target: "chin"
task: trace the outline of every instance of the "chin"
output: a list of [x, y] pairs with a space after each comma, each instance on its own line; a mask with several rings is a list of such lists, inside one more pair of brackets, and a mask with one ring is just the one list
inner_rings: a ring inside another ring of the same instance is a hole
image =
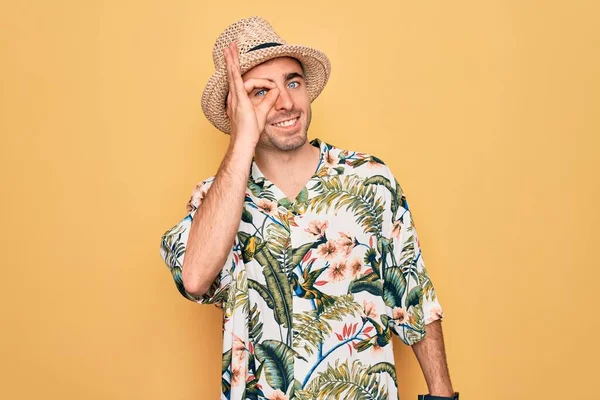
[[283, 151], [290, 151], [302, 147], [306, 143], [307, 139], [306, 129], [301, 129], [294, 133], [288, 133], [284, 134], [277, 132], [272, 131], [270, 132], [266, 132], [265, 138], [269, 145]]

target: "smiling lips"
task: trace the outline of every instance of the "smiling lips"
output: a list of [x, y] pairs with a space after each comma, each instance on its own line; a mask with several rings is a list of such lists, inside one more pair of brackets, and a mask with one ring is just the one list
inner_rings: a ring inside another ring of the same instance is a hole
[[294, 118], [276, 123], [270, 125], [280, 128], [287, 128], [295, 125], [298, 120], [298, 117], [296, 117]]

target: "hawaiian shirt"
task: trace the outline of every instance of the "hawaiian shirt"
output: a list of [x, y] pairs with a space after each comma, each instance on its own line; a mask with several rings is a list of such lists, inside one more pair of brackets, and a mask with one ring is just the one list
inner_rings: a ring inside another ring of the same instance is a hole
[[295, 199], [290, 199], [261, 173], [256, 163], [252, 163], [239, 229], [226, 262], [208, 293], [199, 298], [187, 293], [183, 285], [181, 275], [187, 240], [193, 217], [215, 178], [198, 183], [188, 203], [188, 215], [162, 236], [161, 254], [173, 277], [177, 288], [184, 297], [201, 304], [214, 304], [223, 309], [222, 399], [397, 399], [398, 393], [391, 337], [393, 333], [409, 346], [424, 338], [426, 324], [442, 318], [442, 311], [425, 268], [413, 220], [403, 191], [387, 166], [378, 157], [340, 149], [315, 138], [310, 144], [320, 148], [320, 161], [315, 173]]

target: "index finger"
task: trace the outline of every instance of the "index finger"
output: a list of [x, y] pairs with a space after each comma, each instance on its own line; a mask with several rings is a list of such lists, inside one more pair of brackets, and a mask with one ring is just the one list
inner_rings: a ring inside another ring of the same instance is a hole
[[225, 60], [227, 77], [229, 89], [229, 93], [231, 94], [235, 91], [234, 85], [234, 81], [233, 77], [232, 68], [231, 52], [229, 47], [226, 47], [228, 48], [223, 49], [224, 58]]
[[244, 88], [249, 95], [253, 90], [258, 88], [263, 89], [273, 89], [278, 86], [272, 81], [267, 79], [261, 78], [251, 78], [244, 81]]

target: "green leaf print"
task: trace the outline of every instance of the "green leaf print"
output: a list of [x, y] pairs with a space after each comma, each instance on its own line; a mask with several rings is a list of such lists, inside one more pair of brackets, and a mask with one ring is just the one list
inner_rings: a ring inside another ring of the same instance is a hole
[[356, 175], [349, 175], [344, 177], [343, 181], [337, 176], [324, 177], [321, 181], [320, 193], [311, 199], [310, 205], [316, 213], [327, 212], [333, 207], [335, 211], [345, 207], [346, 211], [351, 210], [357, 221], [368, 234], [377, 235], [381, 234], [384, 209], [384, 202], [382, 196], [377, 196], [376, 189], [372, 186], [364, 185], [362, 178]]
[[283, 271], [287, 276], [293, 268], [291, 264], [292, 248], [289, 229], [279, 224], [270, 224], [267, 228], [266, 245], [271, 253], [275, 258]]
[[388, 189], [392, 194], [395, 192], [395, 187], [393, 187], [389, 179], [381, 175], [375, 175], [363, 181], [365, 185], [381, 185]]
[[290, 393], [287, 393], [289, 399], [298, 399], [296, 395], [296, 392], [303, 389], [302, 388], [301, 382], [296, 379], [294, 379], [294, 381], [292, 385], [290, 385], [289, 392]]
[[[181, 235], [186, 229], [186, 225], [180, 224], [173, 227], [162, 236], [161, 244], [162, 250], [166, 253], [166, 257], [165, 261], [169, 268], [172, 268], [179, 265], [179, 258], [185, 254], [185, 243], [181, 239]], [[189, 220], [193, 220], [190, 216]]]
[[317, 398], [318, 392], [311, 392], [307, 390], [295, 390], [293, 399], [296, 400], [314, 400]]
[[396, 215], [398, 204], [395, 200], [396, 194], [396, 188], [392, 185], [391, 181], [387, 178], [381, 175], [375, 175], [365, 180], [364, 183], [365, 186], [374, 185], [380, 185], [385, 187], [390, 192], [392, 200], [390, 203], [392, 213], [392, 217]]
[[414, 323], [410, 325], [412, 329], [404, 329], [405, 338], [408, 344], [413, 344], [417, 342], [422, 339], [425, 334], [425, 323], [422, 306], [420, 304], [415, 306], [411, 309], [411, 313], [413, 317], [412, 320]]
[[355, 315], [363, 309], [354, 299], [353, 295], [344, 295], [340, 296], [336, 296], [334, 302], [324, 308], [321, 314], [318, 314], [317, 310], [312, 310], [294, 314], [294, 333], [293, 348], [303, 348], [309, 356], [313, 353], [323, 341], [325, 337], [331, 334], [332, 328], [328, 321], [343, 321], [349, 317]]
[[288, 337], [286, 343], [291, 344], [293, 323], [292, 322], [292, 297], [290, 285], [286, 274], [281, 269], [277, 260], [273, 257], [268, 248], [264, 247], [255, 255], [256, 259], [263, 268], [263, 272], [268, 290], [273, 300], [273, 310], [276, 321], [285, 328], [288, 328]]
[[[403, 207], [407, 207], [406, 203], [406, 199], [404, 195], [404, 193], [398, 181], [394, 179], [396, 188], [395, 189], [394, 196], [392, 199], [392, 204], [393, 209], [397, 212], [398, 208], [399, 205]], [[397, 217], [396, 213], [393, 213], [391, 217], [395, 220]]]
[[183, 296], [193, 301], [196, 301], [196, 298], [195, 298], [188, 293], [185, 289], [182, 278], [181, 273], [182, 271], [180, 267], [176, 266], [175, 266], [170, 269], [170, 270], [178, 290]]
[[287, 227], [277, 224], [270, 224], [267, 228], [266, 246], [267, 246], [273, 256], [275, 257], [285, 274], [289, 276], [295, 267], [301, 262], [303, 258], [310, 249], [317, 246], [314, 242], [307, 243], [295, 249], [292, 248], [289, 226]]
[[291, 264], [290, 266], [292, 270], [300, 263], [306, 254], [311, 248], [315, 247], [315, 243], [307, 243], [297, 248], [292, 250], [292, 255]]
[[436, 300], [437, 298], [432, 282], [425, 268], [418, 274], [418, 280], [422, 289], [423, 289], [423, 295], [433, 300]]
[[273, 193], [269, 188], [265, 186], [264, 178], [259, 178], [255, 181], [249, 180], [247, 186], [253, 195], [259, 198], [263, 198], [267, 199], [271, 201], [275, 201], [276, 199]]
[[230, 348], [229, 350], [224, 353], [223, 352], [222, 361], [222, 373], [225, 373], [226, 369], [227, 370], [231, 363], [232, 355], [232, 351]]
[[340, 296], [335, 296], [335, 301], [330, 305], [324, 308], [323, 312], [320, 314], [320, 318], [326, 320], [330, 320], [343, 321], [346, 317], [355, 315], [362, 310], [361, 305], [357, 303], [352, 295], [342, 295]]
[[422, 290], [420, 286], [417, 286], [412, 289], [409, 293], [406, 300], [406, 309], [407, 309], [412, 306], [415, 306], [419, 304], [422, 296]]
[[393, 378], [394, 382], [397, 382], [396, 370], [394, 365], [388, 362], [380, 362], [376, 364], [367, 369], [367, 373], [370, 374], [381, 373], [385, 372], [387, 373]]
[[327, 369], [319, 374], [309, 385], [308, 392], [317, 393], [316, 398], [323, 399], [338, 399], [343, 398], [349, 400], [388, 400], [388, 392], [385, 386], [380, 384], [376, 374], [369, 374], [368, 369], [362, 364], [360, 360], [354, 360], [350, 367], [347, 360], [340, 364], [338, 359], [334, 365], [329, 364]]
[[[179, 260], [180, 257], [184, 256], [186, 248], [185, 243], [181, 240], [181, 236], [187, 227], [182, 224], [180, 224], [173, 227], [162, 236], [161, 245], [162, 250], [166, 255], [165, 262], [169, 268], [177, 288], [180, 293], [189, 300], [196, 301], [197, 299], [190, 295], [185, 289], [182, 278], [182, 269]], [[193, 218], [187, 216], [190, 220]]]
[[297, 205], [298, 204], [303, 204], [307, 202], [309, 193], [306, 187], [305, 186], [297, 196], [295, 201]]
[[245, 270], [241, 270], [231, 284], [228, 293], [228, 298], [227, 304], [234, 310], [240, 308], [243, 310], [243, 313], [248, 313], [249, 303], [248, 289], [249, 285], [247, 277]]
[[292, 206], [292, 202], [287, 198], [283, 198], [278, 201], [278, 205], [282, 206], [287, 209], [288, 209]]
[[294, 351], [284, 343], [274, 340], [265, 340], [256, 346], [255, 353], [259, 361], [265, 365], [264, 369], [266, 380], [272, 388], [281, 390], [285, 393], [294, 379], [294, 370], [293, 366], [294, 360]]
[[412, 231], [408, 230], [409, 233], [404, 246], [401, 253], [402, 257], [399, 261], [398, 265], [402, 267], [406, 267], [414, 264], [415, 256], [415, 249]]
[[385, 269], [384, 290], [383, 297], [386, 304], [390, 307], [402, 307], [402, 298], [406, 290], [406, 280], [399, 267], [389, 267]]
[[263, 324], [260, 319], [260, 311], [258, 311], [258, 304], [254, 304], [254, 306], [250, 309], [249, 316], [249, 337], [251, 342], [256, 343], [260, 342], [263, 332]]
[[365, 164], [369, 161], [368, 158], [358, 158], [360, 159], [353, 160], [350, 164], [353, 168], [357, 168]]
[[338, 174], [339, 175], [343, 175], [345, 171], [345, 168], [343, 166], [340, 166], [333, 168]]
[[256, 183], [251, 180], [248, 180], [248, 182], [247, 187], [254, 196], [259, 197], [261, 193], [262, 189], [262, 186]]
[[259, 295], [263, 298], [267, 305], [270, 309], [274, 309], [275, 305], [275, 300], [273, 296], [269, 291], [266, 286], [252, 279], [248, 279], [248, 284], [250, 289], [257, 291]]
[[242, 214], [241, 218], [243, 222], [250, 223], [254, 222], [253, 221], [253, 217], [249, 210], [245, 207], [243, 207]]
[[302, 348], [308, 355], [312, 355], [319, 345], [324, 340], [324, 336], [329, 334], [333, 328], [324, 320], [318, 319], [316, 310], [311, 310], [300, 313], [294, 314], [294, 329], [293, 348], [299, 349]]
[[348, 289], [348, 293], [358, 293], [364, 291], [366, 291], [376, 296], [382, 296], [383, 292], [383, 284], [379, 276], [375, 272], [371, 272], [371, 273], [360, 278], [355, 279], [349, 284]]

